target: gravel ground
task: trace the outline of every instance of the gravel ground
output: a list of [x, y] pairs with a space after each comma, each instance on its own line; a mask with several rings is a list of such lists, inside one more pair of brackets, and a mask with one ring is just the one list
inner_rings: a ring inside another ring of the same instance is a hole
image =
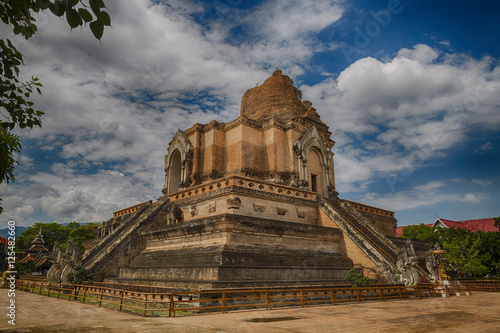
[[57, 299], [30, 293], [17, 291], [15, 296], [16, 312], [15, 326], [8, 323], [7, 308], [10, 299], [6, 289], [0, 289], [0, 307], [4, 313], [0, 322], [0, 332], [52, 333], [137, 332], [181, 332], [185, 333], [196, 332], [260, 332], [264, 333], [277, 332], [409, 332], [500, 332], [500, 293], [475, 292], [472, 296], [467, 296], [413, 300], [362, 303], [331, 306], [316, 306], [307, 308], [295, 307], [271, 310], [245, 310], [223, 313], [194, 315], [176, 318], [160, 317], [145, 317], [72, 301]]

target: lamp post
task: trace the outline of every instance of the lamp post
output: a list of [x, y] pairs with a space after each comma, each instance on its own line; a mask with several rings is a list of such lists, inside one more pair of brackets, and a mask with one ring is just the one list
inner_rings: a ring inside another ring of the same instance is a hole
[[443, 278], [448, 277], [445, 272], [444, 270], [444, 266], [442, 258], [442, 255], [446, 253], [446, 251], [441, 249], [437, 249], [430, 252], [435, 256], [435, 258], [436, 272], [440, 283], [444, 282], [443, 281]]

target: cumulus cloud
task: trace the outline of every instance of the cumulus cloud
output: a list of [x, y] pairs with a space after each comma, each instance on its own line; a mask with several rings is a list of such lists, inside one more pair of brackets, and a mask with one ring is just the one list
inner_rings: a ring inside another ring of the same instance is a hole
[[[136, 0], [123, 5], [119, 0], [106, 1], [112, 17], [113, 29], [106, 29], [102, 43], [96, 41], [88, 29], [70, 31], [65, 22], [46, 13], [38, 13], [39, 33], [30, 42], [14, 38], [25, 58], [24, 72], [40, 77], [44, 85], [43, 94], [34, 101], [45, 112], [43, 128], [21, 133], [39, 154], [45, 153], [44, 162], [50, 166], [40, 169], [34, 157], [23, 154], [17, 184], [1, 185], [3, 205], [7, 212], [1, 219], [14, 219], [29, 224], [35, 215], [60, 221], [97, 221], [108, 218], [114, 210], [153, 198], [160, 193], [163, 183], [163, 155], [177, 128], [185, 129], [197, 122], [206, 123], [212, 120], [228, 121], [238, 117], [240, 100], [245, 90], [262, 82], [276, 68], [293, 77], [301, 75], [315, 53], [329, 48], [314, 37], [340, 20], [344, 12], [343, 1], [291, 1], [273, 0], [254, 5], [250, 8], [223, 6], [218, 2]], [[470, 128], [496, 129], [500, 124], [500, 68], [496, 60], [488, 57], [474, 59], [467, 55], [443, 52], [421, 43], [382, 60], [370, 57], [357, 60], [337, 76], [331, 75], [315, 85], [302, 87], [304, 98], [311, 101], [333, 132], [338, 191], [366, 191], [376, 179], [402, 180], [417, 169], [425, 167], [431, 158], [446, 155], [446, 150], [464, 141]], [[399, 197], [393, 194], [378, 198], [367, 196], [368, 203], [408, 208], [410, 195], [416, 194], [421, 204], [432, 204], [424, 194], [445, 189], [438, 181], [423, 186]], [[444, 193], [436, 201], [456, 199], [471, 202], [482, 199], [479, 194], [458, 195]], [[206, 21], [199, 19], [215, 5], [218, 19]]]
[[416, 186], [409, 190], [386, 194], [374, 193], [366, 193], [361, 196], [363, 202], [376, 206], [386, 208], [395, 211], [404, 211], [418, 208], [431, 207], [443, 203], [455, 203], [459, 202], [464, 203], [481, 203], [481, 200], [485, 199], [484, 195], [480, 193], [468, 193], [464, 194], [453, 190], [453, 188], [446, 185], [447, 181], [432, 181], [423, 185]]
[[[491, 130], [500, 125], [500, 114], [498, 110], [500, 103], [500, 68], [497, 61], [489, 57], [477, 60], [466, 55], [443, 53], [422, 43], [410, 49], [401, 49], [393, 58], [383, 61], [370, 57], [360, 59], [341, 72], [337, 78], [330, 77], [315, 86], [302, 86], [305, 98], [313, 101], [317, 110], [323, 110], [322, 117], [332, 128], [337, 144], [337, 155], [356, 156], [356, 164], [341, 158], [338, 164], [338, 188], [363, 190], [373, 179], [373, 175], [383, 175], [392, 182], [403, 182], [410, 174], [423, 167], [433, 158], [445, 156], [447, 150], [464, 141], [469, 130], [477, 128]], [[490, 148], [485, 143], [477, 152]]]
[[295, 0], [290, 0], [286, 1], [280, 0], [274, 0], [266, 3], [247, 17], [248, 22], [252, 22], [252, 25], [256, 27], [256, 31], [260, 32], [267, 39], [282, 41], [292, 41], [297, 38], [303, 37], [310, 33], [319, 32], [340, 19], [344, 10], [339, 4], [340, 1], [332, 1], [328, 0], [324, 1], [307, 0], [303, 1]]
[[[38, 14], [39, 33], [27, 42], [2, 28], [15, 42], [24, 56], [25, 64], [24, 73], [40, 77], [44, 86], [42, 96], [34, 98], [37, 107], [45, 112], [42, 129], [22, 132], [23, 137], [31, 139], [37, 151], [46, 153], [44, 162], [48, 165], [42, 170], [35, 165], [33, 157], [22, 155], [23, 168], [18, 168], [18, 182], [2, 188], [3, 205], [7, 213], [2, 219], [10, 218], [25, 223], [33, 222], [33, 214], [60, 221], [75, 220], [84, 222], [106, 219], [113, 211], [160, 195], [163, 184], [163, 156], [170, 140], [178, 128], [186, 129], [197, 123], [207, 123], [212, 120], [229, 121], [239, 116], [239, 103], [244, 91], [267, 78], [272, 70], [282, 68], [290, 75], [301, 74], [303, 65], [321, 45], [308, 37], [338, 20], [342, 14], [342, 8], [334, 1], [268, 1], [245, 10], [237, 6], [221, 8], [220, 3], [189, 1], [171, 1], [154, 2], [146, 0], [133, 1], [124, 5], [121, 1], [112, 0], [105, 2], [111, 15], [113, 28], [106, 30], [101, 43], [95, 40], [88, 28], [70, 30], [65, 21], [43, 12]], [[215, 6], [220, 18], [206, 21], [198, 19]], [[247, 31], [248, 38], [237, 44], [234, 35], [235, 28]]]

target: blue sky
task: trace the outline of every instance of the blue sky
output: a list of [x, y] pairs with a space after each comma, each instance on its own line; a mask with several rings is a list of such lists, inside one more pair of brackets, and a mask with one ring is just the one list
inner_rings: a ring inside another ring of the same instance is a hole
[[433, 222], [436, 216], [456, 220], [500, 216], [500, 160], [500, 26], [497, 22], [500, 5], [490, 1], [319, 1], [256, 1], [234, 0], [193, 1], [108, 1], [113, 28], [106, 30], [101, 43], [95, 40], [88, 29], [71, 31], [65, 22], [46, 13], [38, 14], [39, 33], [28, 42], [15, 38], [4, 25], [0, 27], [1, 34], [13, 38], [25, 57], [24, 73], [39, 77], [44, 85], [43, 94], [35, 99], [36, 105], [45, 112], [42, 129], [18, 131], [24, 146], [14, 184], [0, 184], [0, 192], [6, 213], [0, 216], [1, 221], [15, 220], [19, 225], [31, 225], [35, 222], [97, 222], [109, 219], [113, 211], [160, 196], [164, 181], [163, 160], [169, 142], [177, 129], [186, 129], [196, 122], [229, 121], [238, 117], [241, 97], [245, 90], [261, 83], [277, 69], [290, 76], [303, 92], [303, 98], [311, 101], [333, 133], [337, 187], [340, 197], [394, 210], [400, 225]]

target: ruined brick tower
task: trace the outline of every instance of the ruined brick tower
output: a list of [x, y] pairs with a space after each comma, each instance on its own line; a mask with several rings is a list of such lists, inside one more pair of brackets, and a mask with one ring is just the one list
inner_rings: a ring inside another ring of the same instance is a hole
[[165, 157], [165, 184], [162, 197], [156, 202], [147, 202], [114, 213], [114, 218], [104, 223], [100, 230], [100, 239], [84, 254], [83, 267], [96, 273], [99, 279], [128, 283], [164, 285], [181, 288], [208, 289], [230, 287], [329, 285], [344, 282], [347, 271], [356, 264], [369, 277], [383, 281], [400, 281], [403, 272], [396, 262], [399, 252], [394, 236], [397, 221], [391, 211], [339, 199], [336, 192], [331, 133], [309, 101], [302, 101], [301, 93], [293, 84], [293, 80], [276, 70], [263, 84], [246, 91], [242, 98], [240, 115], [236, 120], [226, 123], [196, 124], [184, 131], [178, 130], [168, 147], [168, 153]]

